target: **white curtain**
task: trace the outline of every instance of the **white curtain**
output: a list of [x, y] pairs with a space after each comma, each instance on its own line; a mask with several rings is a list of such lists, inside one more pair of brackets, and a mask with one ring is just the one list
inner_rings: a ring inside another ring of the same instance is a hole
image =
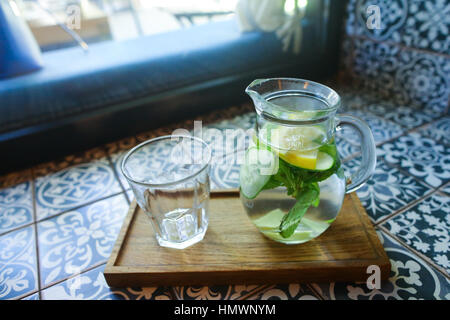
[[285, 13], [285, 4], [286, 0], [239, 0], [236, 7], [236, 15], [240, 29], [244, 32], [249, 31], [260, 30], [266, 32], [275, 32], [282, 42], [283, 50], [286, 51], [292, 47], [293, 53], [298, 54], [300, 50], [302, 35], [301, 20], [304, 15], [304, 6], [298, 5], [298, 0], [294, 0], [295, 6], [291, 14]]

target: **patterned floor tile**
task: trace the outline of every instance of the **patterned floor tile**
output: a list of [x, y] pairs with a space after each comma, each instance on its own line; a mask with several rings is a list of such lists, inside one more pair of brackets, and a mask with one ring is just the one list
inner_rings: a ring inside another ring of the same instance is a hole
[[35, 184], [36, 201], [37, 219], [39, 220], [70, 209], [81, 206], [85, 204], [119, 192], [122, 190], [107, 159], [102, 157], [102, 159], [69, 167], [61, 171], [43, 176], [36, 179]]
[[32, 222], [33, 220], [32, 191], [31, 193], [31, 182], [26, 182], [18, 185], [0, 190], [0, 234], [12, 229], [19, 227]]
[[110, 158], [114, 168], [116, 174], [124, 190], [129, 190], [130, 186], [127, 180], [123, 174], [121, 168], [121, 164], [123, 159], [127, 152], [128, 151], [124, 151], [116, 153], [110, 155]]
[[196, 137], [200, 137], [210, 146], [212, 153], [212, 159], [217, 162], [219, 160], [223, 161], [228, 155], [238, 151], [246, 150], [248, 147], [252, 138], [253, 133], [253, 129], [247, 129], [239, 127], [236, 125], [224, 124], [215, 126], [213, 125], [203, 128], [202, 132], [194, 134]]
[[447, 53], [450, 51], [450, 41], [448, 37], [448, 33], [450, 22], [450, 5], [448, 1], [438, 0], [431, 1], [413, 1], [409, 4], [407, 12], [407, 18], [405, 22], [404, 29], [402, 34], [401, 41], [405, 46], [426, 50]]
[[372, 93], [377, 96], [385, 98], [393, 98], [398, 102], [395, 90], [395, 71], [398, 66], [398, 55], [400, 49], [396, 46], [386, 42], [379, 43], [366, 39], [355, 39], [354, 54], [352, 69], [355, 76], [354, 80], [357, 84], [358, 90], [361, 89]]
[[106, 145], [105, 148], [113, 165], [116, 174], [123, 188], [126, 190], [130, 188], [128, 183], [126, 179], [123, 175], [121, 169], [121, 162], [126, 153], [138, 144], [138, 140], [134, 137], [129, 137], [113, 143], [111, 143]]
[[448, 76], [450, 69], [450, 59], [448, 56], [429, 54], [414, 50], [402, 50], [398, 57], [398, 66], [395, 75], [396, 93], [399, 99], [395, 101], [404, 101], [421, 107], [429, 112], [433, 112], [438, 116], [443, 114], [448, 107], [448, 98], [450, 94], [450, 80]]
[[27, 296], [21, 299], [22, 300], [40, 300], [39, 293], [34, 293], [34, 294]]
[[379, 99], [370, 92], [365, 91], [361, 90], [355, 91], [355, 87], [343, 86], [339, 86], [334, 90], [341, 96], [341, 105], [338, 110], [338, 115], [344, 113], [349, 113], [355, 110], [363, 110], [368, 105], [375, 102]]
[[391, 272], [388, 280], [382, 281], [380, 289], [369, 289], [365, 283], [331, 283], [313, 284], [314, 289], [326, 299], [349, 300], [405, 300], [428, 299], [450, 299], [450, 282], [444, 276], [386, 234], [379, 231], [378, 235], [391, 262]]
[[250, 112], [227, 119], [219, 121], [218, 122], [207, 125], [207, 127], [212, 127], [220, 129], [233, 128], [250, 129], [255, 127], [256, 121], [256, 114], [253, 110], [253, 112]]
[[318, 300], [320, 299], [307, 285], [303, 284], [287, 284], [285, 285], [278, 285], [272, 286], [265, 290], [249, 298], [252, 300]]
[[233, 300], [242, 299], [247, 297], [253, 293], [260, 290], [265, 286], [261, 285], [232, 285], [228, 286], [187, 286], [173, 287], [176, 299], [183, 300]]
[[[394, 167], [388, 166], [383, 160], [379, 160], [373, 175], [361, 188], [357, 190], [357, 194], [369, 216], [374, 222], [378, 222], [387, 216], [401, 209], [410, 203], [422, 197], [429, 192], [431, 192], [430, 188], [411, 177], [404, 174]], [[344, 169], [351, 167], [350, 171], [354, 172], [354, 168], [359, 168], [360, 160], [352, 160], [344, 164]]]
[[384, 119], [389, 120], [402, 126], [408, 129], [415, 128], [432, 121], [438, 115], [434, 114], [427, 114], [426, 112], [406, 106], [399, 105], [393, 102], [389, 101], [382, 101], [368, 105], [365, 109], [366, 110]]
[[245, 151], [238, 151], [238, 152], [227, 155], [225, 157], [217, 159], [213, 159], [211, 166], [210, 176], [211, 180], [211, 189], [218, 189], [235, 188], [239, 187], [239, 176], [240, 166], [242, 163], [245, 155]]
[[132, 190], [128, 190], [127, 192], [126, 190], [126, 195], [127, 197], [131, 204], [132, 200], [133, 202], [135, 198], [134, 192], [133, 194]]
[[450, 70], [450, 60], [447, 56], [430, 54], [415, 50], [404, 50], [390, 42], [379, 42], [366, 39], [355, 39], [354, 54], [352, 69], [355, 75], [356, 87], [360, 87], [367, 91], [371, 91], [379, 97], [390, 99], [402, 105], [412, 105], [432, 111], [436, 114], [442, 114], [448, 106], [448, 97], [450, 93], [450, 84], [447, 75]]
[[109, 288], [103, 276], [104, 265], [103, 265], [69, 279], [42, 291], [42, 299], [45, 300], [151, 300], [165, 300], [172, 299], [168, 289], [163, 287], [159, 288], [154, 287], [142, 288]]
[[450, 145], [450, 139], [449, 135], [450, 131], [450, 117], [445, 117], [433, 123], [432, 123], [424, 128], [422, 128], [419, 132], [424, 135], [432, 138], [441, 143], [446, 145]]
[[349, 0], [346, 8], [345, 21], [345, 30], [347, 35], [353, 35], [355, 32], [355, 18], [356, 12], [356, 0]]
[[[226, 155], [238, 151], [246, 150], [249, 146], [252, 140], [255, 130], [252, 128], [231, 127], [222, 128], [221, 129], [213, 128], [212, 130], [220, 130], [222, 139], [220, 140], [216, 139], [215, 141], [205, 134], [203, 138], [209, 144], [213, 151], [213, 156], [222, 155]], [[216, 136], [220, 136], [217, 131], [216, 132]], [[246, 124], [241, 124], [244, 126]]]
[[38, 234], [41, 280], [43, 286], [80, 272], [92, 266], [107, 260], [128, 209], [128, 203], [122, 193], [118, 195], [52, 218], [38, 223]]
[[448, 195], [450, 195], [450, 183], [447, 184], [439, 190], [447, 194]]
[[440, 144], [429, 138], [423, 136], [416, 132], [414, 132], [401, 137], [391, 142], [383, 144], [377, 151], [378, 155], [384, 158], [387, 162], [398, 166], [412, 175], [434, 187], [438, 187], [450, 180], [450, 148]]
[[38, 282], [36, 262], [36, 250], [34, 228], [32, 225], [6, 234], [0, 237], [0, 300], [5, 299], [13, 299], [25, 295], [38, 289]]
[[346, 140], [345, 139], [340, 132], [338, 132], [336, 138], [336, 143], [339, 155], [341, 160], [345, 159], [360, 152], [360, 147]]
[[391, 233], [416, 250], [422, 253], [435, 263], [444, 269], [450, 274], [450, 198], [441, 194], [435, 193], [422, 201], [411, 208], [387, 221], [383, 225]]
[[[397, 124], [390, 121], [385, 120], [380, 117], [374, 115], [365, 111], [359, 110], [353, 110], [350, 114], [361, 119], [367, 123], [371, 130], [376, 144], [379, 144], [402, 134], [404, 130]], [[345, 139], [354, 144], [360, 145], [360, 139], [358, 133], [354, 130], [348, 127], [344, 127], [341, 134]]]
[[[378, 41], [400, 42], [401, 36], [401, 30], [405, 23], [407, 15], [407, 2], [398, 0], [389, 1], [377, 0], [357, 0], [356, 9], [356, 34], [365, 36]], [[380, 26], [375, 25], [376, 19], [375, 12], [381, 14], [381, 18], [379, 20]], [[375, 6], [380, 11], [370, 10]]]
[[149, 130], [149, 131], [141, 133], [136, 136], [139, 142], [143, 141], [160, 136], [167, 135], [171, 135], [175, 130], [180, 129], [185, 129], [189, 131], [193, 130], [194, 126], [194, 121], [201, 121], [203, 127], [222, 121], [224, 119], [231, 119], [240, 115], [245, 114], [250, 112], [254, 112], [254, 108], [253, 104], [249, 103], [244, 103], [237, 106], [232, 106], [227, 108], [215, 110], [207, 114], [199, 115], [192, 119], [188, 119], [174, 123], [168, 125], [161, 128]]

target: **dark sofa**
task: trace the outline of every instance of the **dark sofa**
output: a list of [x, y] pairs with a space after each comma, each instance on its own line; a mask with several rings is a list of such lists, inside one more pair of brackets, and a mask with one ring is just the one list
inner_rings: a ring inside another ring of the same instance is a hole
[[291, 76], [319, 79], [336, 71], [342, 4], [331, 4], [334, 13], [324, 19], [317, 19], [323, 14], [319, 7], [326, 1], [320, 1], [310, 6], [303, 22], [302, 52], [298, 55], [282, 51], [279, 39], [273, 33], [255, 32], [241, 33], [235, 20], [211, 23], [164, 34], [160, 34], [119, 42], [109, 41], [92, 45], [87, 53], [76, 47], [43, 53], [45, 67], [37, 72], [9, 79], [0, 80], [0, 152], [7, 155], [0, 170], [7, 171], [93, 146], [217, 108], [240, 102], [244, 99], [244, 87], [256, 77]]

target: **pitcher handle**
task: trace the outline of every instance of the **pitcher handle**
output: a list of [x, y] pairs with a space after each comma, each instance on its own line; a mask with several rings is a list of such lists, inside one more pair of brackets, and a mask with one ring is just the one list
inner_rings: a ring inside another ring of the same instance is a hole
[[360, 168], [349, 177], [351, 181], [346, 188], [346, 193], [350, 193], [355, 191], [363, 185], [372, 175], [376, 166], [376, 149], [374, 139], [370, 128], [364, 121], [356, 117], [350, 115], [342, 114], [337, 117], [337, 127], [348, 126], [355, 128], [359, 135], [361, 140], [361, 149], [362, 159]]

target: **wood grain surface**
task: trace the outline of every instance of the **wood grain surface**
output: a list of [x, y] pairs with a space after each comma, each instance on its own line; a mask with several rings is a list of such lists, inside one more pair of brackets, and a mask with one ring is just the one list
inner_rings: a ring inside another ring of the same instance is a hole
[[262, 235], [250, 221], [241, 203], [237, 190], [219, 190], [211, 192], [209, 226], [203, 241], [183, 250], [165, 248], [158, 245], [149, 219], [136, 203], [132, 203], [104, 272], [107, 283], [113, 287], [136, 286], [184, 285], [243, 284], [259, 284], [346, 281], [365, 281], [369, 276], [366, 272], [368, 265], [379, 265], [382, 279], [387, 279], [390, 272], [390, 262], [356, 194], [346, 195], [342, 208], [336, 220], [327, 231], [317, 238], [299, 245], [286, 245], [268, 239]]

